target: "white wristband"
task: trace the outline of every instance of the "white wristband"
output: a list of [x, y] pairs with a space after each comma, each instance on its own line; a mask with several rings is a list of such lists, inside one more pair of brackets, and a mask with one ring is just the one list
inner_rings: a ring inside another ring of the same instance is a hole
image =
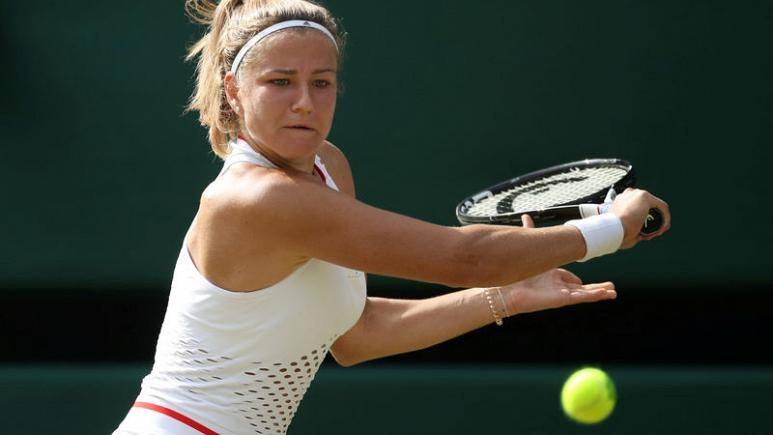
[[574, 226], [580, 230], [584, 238], [586, 245], [586, 255], [578, 262], [584, 262], [593, 258], [612, 253], [618, 250], [622, 243], [624, 235], [624, 231], [621, 220], [615, 215], [610, 213], [607, 213], [578, 220], [570, 220], [564, 224]]

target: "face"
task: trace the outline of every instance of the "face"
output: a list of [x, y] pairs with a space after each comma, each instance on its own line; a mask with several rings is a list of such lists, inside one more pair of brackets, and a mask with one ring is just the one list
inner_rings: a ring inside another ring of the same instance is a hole
[[238, 81], [229, 72], [226, 78], [226, 90], [229, 102], [240, 118], [242, 129], [241, 133], [251, 145], [278, 165], [308, 171], [313, 167], [315, 153], [325, 140], [331, 128], [337, 97], [337, 76], [336, 71], [338, 56], [335, 46], [327, 36], [313, 29], [288, 29], [276, 33], [259, 42], [248, 55], [255, 60], [240, 67]]

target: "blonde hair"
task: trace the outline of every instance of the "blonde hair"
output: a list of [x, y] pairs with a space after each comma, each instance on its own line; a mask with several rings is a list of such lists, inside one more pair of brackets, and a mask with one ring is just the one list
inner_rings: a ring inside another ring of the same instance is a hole
[[345, 42], [345, 34], [340, 24], [327, 9], [311, 1], [299, 0], [222, 0], [218, 3], [211, 0], [186, 0], [185, 6], [186, 14], [195, 22], [208, 26], [207, 31], [202, 38], [193, 44], [189, 50], [186, 61], [198, 57], [195, 89], [187, 107], [187, 111], [198, 111], [201, 125], [209, 128], [208, 136], [212, 149], [218, 157], [225, 158], [228, 151], [228, 141], [239, 133], [239, 119], [227, 101], [224, 86], [224, 76], [230, 69], [236, 55], [243, 45], [253, 36], [262, 30], [274, 24], [289, 20], [303, 20], [315, 22], [325, 27], [335, 38], [339, 48], [339, 63], [340, 63]]

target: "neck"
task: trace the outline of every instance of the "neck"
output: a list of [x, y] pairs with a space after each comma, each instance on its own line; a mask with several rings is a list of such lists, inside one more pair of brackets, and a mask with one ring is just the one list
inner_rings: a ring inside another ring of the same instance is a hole
[[281, 169], [291, 169], [310, 174], [314, 174], [316, 154], [307, 157], [296, 159], [288, 159], [281, 156], [266, 147], [262, 146], [258, 143], [252, 142], [248, 140], [243, 136], [239, 134], [238, 140], [245, 145], [248, 146], [256, 152], [262, 155], [271, 162]]

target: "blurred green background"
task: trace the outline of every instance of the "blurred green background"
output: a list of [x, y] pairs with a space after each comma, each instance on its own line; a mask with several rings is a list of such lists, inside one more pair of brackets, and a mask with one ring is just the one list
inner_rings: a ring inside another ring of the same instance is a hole
[[[551, 366], [499, 367], [458, 366], [405, 369], [378, 367], [354, 369], [322, 368], [301, 405], [288, 434], [366, 434], [377, 435], [400, 434], [515, 434], [538, 435], [571, 434], [767, 434], [773, 422], [769, 409], [769, 399], [773, 383], [771, 370], [730, 369], [714, 370], [680, 367], [656, 370], [622, 366], [610, 369], [618, 390], [618, 404], [612, 415], [601, 424], [589, 426], [575, 424], [562, 414], [558, 393], [565, 378], [572, 371], [567, 367]], [[122, 366], [100, 366], [64, 369], [56, 367], [21, 368], [0, 371], [2, 422], [5, 433], [78, 435], [87, 434], [109, 434], [116, 425], [116, 417], [124, 413], [136, 394], [137, 378], [145, 374], [148, 367]]]
[[[479, 188], [545, 166], [588, 157], [618, 157], [630, 160], [638, 170], [639, 185], [660, 195], [671, 204], [675, 227], [666, 237], [602, 260], [570, 267], [588, 281], [614, 279], [622, 295], [615, 303], [524, 316], [423, 352], [343, 371], [325, 366], [289, 433], [761, 433], [772, 425], [762, 405], [773, 390], [773, 356], [769, 313], [773, 233], [767, 221], [771, 213], [766, 172], [773, 159], [773, 4], [768, 1], [499, 1], [353, 2], [325, 1], [351, 35], [332, 140], [349, 155], [360, 198], [367, 203], [438, 223], [453, 225], [455, 203]], [[217, 173], [220, 166], [193, 114], [182, 112], [193, 84], [193, 65], [183, 61], [185, 49], [203, 31], [186, 20], [181, 2], [0, 2], [0, 184], [4, 203], [0, 215], [0, 340], [0, 416], [11, 433], [105, 433], [126, 410], [151, 359], [176, 255], [203, 188]], [[621, 387], [621, 408], [606, 425], [592, 429], [572, 426], [557, 411], [558, 387], [571, 368], [587, 362], [612, 367]], [[447, 289], [383, 277], [370, 277], [371, 295], [422, 297]]]
[[[767, 166], [772, 160], [773, 85], [770, 43], [773, 39], [770, 2], [494, 1], [471, 5], [467, 2], [328, 2], [351, 35], [343, 78], [345, 86], [331, 139], [348, 153], [363, 201], [437, 223], [453, 224], [456, 202], [480, 188], [524, 172], [575, 159], [612, 156], [628, 159], [638, 168], [639, 184], [664, 197], [674, 208], [674, 230], [669, 237], [587, 267], [587, 274], [657, 286], [667, 282], [713, 284], [716, 280], [770, 283], [768, 247], [773, 241], [766, 218], [773, 209], [767, 198]], [[3, 65], [0, 82], [2, 159], [0, 173], [6, 205], [1, 220], [0, 285], [17, 287], [156, 286], [169, 280], [172, 262], [203, 188], [220, 168], [192, 114], [182, 115], [192, 85], [193, 65], [182, 62], [186, 47], [202, 30], [186, 22], [180, 2], [20, 2], [2, 1], [2, 35]]]

